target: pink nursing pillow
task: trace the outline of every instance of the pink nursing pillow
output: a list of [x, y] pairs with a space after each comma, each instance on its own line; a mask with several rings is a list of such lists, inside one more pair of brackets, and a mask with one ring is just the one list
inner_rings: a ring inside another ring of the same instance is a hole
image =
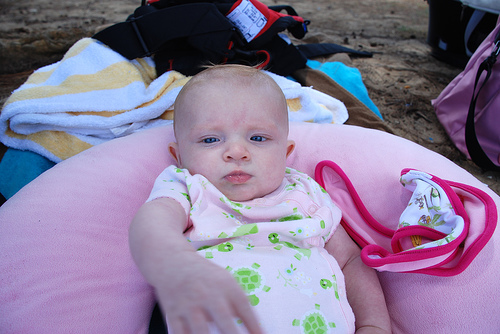
[[[172, 128], [168, 126], [148, 130], [103, 144], [88, 150], [53, 167], [20, 191], [0, 208], [0, 332], [5, 333], [146, 333], [154, 301], [153, 293], [136, 268], [128, 249], [128, 226], [136, 211], [148, 196], [154, 179], [165, 167], [173, 162], [166, 149], [173, 137]], [[483, 190], [490, 195], [498, 206], [500, 198], [474, 177], [445, 158], [416, 144], [384, 132], [351, 126], [292, 123], [290, 137], [297, 142], [297, 149], [289, 158], [289, 165], [311, 175], [320, 160], [334, 160], [348, 175], [367, 209], [376, 220], [394, 228], [403, 209], [408, 203], [408, 196], [398, 182], [401, 169], [409, 167], [425, 171], [444, 179], [468, 184]], [[382, 272], [380, 276], [393, 322], [394, 333], [491, 333], [500, 328], [500, 312], [495, 302], [500, 300], [500, 291], [495, 284], [500, 273], [499, 239], [496, 232], [489, 242], [463, 273], [450, 277]], [[465, 204], [467, 210], [474, 211], [474, 204]]]

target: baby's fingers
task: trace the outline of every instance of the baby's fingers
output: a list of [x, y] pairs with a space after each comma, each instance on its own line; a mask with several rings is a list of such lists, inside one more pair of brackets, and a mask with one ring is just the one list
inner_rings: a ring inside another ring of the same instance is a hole
[[167, 333], [179, 333], [181, 334], [188, 333], [188, 329], [184, 327], [184, 323], [181, 318], [172, 318], [166, 317]]
[[238, 318], [242, 321], [248, 331], [249, 334], [261, 334], [263, 333], [261, 328], [257, 317], [251, 305], [248, 300], [244, 303], [237, 303], [233, 305], [234, 312]]
[[[212, 327], [219, 329], [218, 333], [227, 334], [242, 333], [246, 333], [237, 327], [241, 327], [241, 325], [238, 326], [236, 322], [237, 318], [231, 314], [230, 310], [228, 308], [228, 312], [217, 314], [213, 314], [212, 317], [214, 322]], [[228, 316], [223, 316], [224, 313]]]
[[167, 316], [166, 319], [168, 333], [177, 334], [206, 334], [210, 333], [209, 329], [208, 320], [204, 313], [199, 311], [192, 311], [188, 316], [178, 317], [171, 317]]
[[200, 310], [199, 311], [195, 311], [190, 314], [189, 318], [185, 319], [187, 323], [187, 326], [189, 329], [188, 333], [196, 334], [198, 333], [202, 334], [206, 334], [210, 333], [209, 326], [210, 319], [207, 318], [206, 313]]
[[238, 285], [236, 290], [232, 294], [229, 289], [228, 303], [219, 303], [213, 306], [210, 310], [210, 314], [216, 326], [220, 331], [220, 333], [227, 334], [239, 333], [260, 334], [262, 333], [258, 319], [245, 294], [240, 289]]
[[[222, 303], [211, 309], [211, 316], [214, 322], [215, 327], [217, 327], [222, 334], [246, 333], [255, 334], [260, 334], [261, 332], [259, 328], [257, 320], [251, 308], [247, 309], [244, 307], [242, 308], [246, 314], [242, 315], [239, 314], [239, 306], [234, 306], [233, 308], [231, 304]], [[248, 303], [245, 299], [241, 304]], [[237, 323], [241, 321], [243, 323]], [[246, 327], [246, 330], [243, 328]]]

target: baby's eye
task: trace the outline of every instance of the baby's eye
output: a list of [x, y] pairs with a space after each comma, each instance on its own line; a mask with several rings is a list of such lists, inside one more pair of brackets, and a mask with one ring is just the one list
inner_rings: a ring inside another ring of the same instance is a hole
[[255, 141], [262, 142], [266, 140], [266, 138], [262, 136], [252, 136], [250, 139], [251, 141]]
[[214, 143], [219, 141], [219, 139], [212, 137], [208, 138], [206, 138], [201, 141], [204, 143], [209, 144]]

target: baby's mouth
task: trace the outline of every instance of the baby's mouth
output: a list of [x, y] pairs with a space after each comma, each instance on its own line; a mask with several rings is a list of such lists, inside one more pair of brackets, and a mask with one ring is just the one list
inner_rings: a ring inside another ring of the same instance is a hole
[[252, 176], [251, 175], [241, 171], [237, 171], [229, 174], [224, 177], [227, 181], [233, 184], [243, 184], [247, 182]]

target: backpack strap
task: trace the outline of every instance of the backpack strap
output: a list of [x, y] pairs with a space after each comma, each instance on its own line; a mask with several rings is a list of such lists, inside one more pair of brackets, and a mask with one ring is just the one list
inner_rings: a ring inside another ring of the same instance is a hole
[[[475, 118], [476, 104], [481, 91], [488, 81], [492, 73], [493, 67], [495, 65], [497, 58], [500, 53], [500, 29], [494, 40], [494, 47], [492, 53], [480, 65], [476, 77], [472, 96], [467, 117], [465, 129], [465, 135], [467, 150], [472, 160], [480, 167], [486, 170], [500, 171], [500, 166], [496, 165], [487, 155], [482, 148], [478, 140], [475, 128]], [[477, 90], [478, 84], [483, 72], [486, 72], [486, 76]]]

